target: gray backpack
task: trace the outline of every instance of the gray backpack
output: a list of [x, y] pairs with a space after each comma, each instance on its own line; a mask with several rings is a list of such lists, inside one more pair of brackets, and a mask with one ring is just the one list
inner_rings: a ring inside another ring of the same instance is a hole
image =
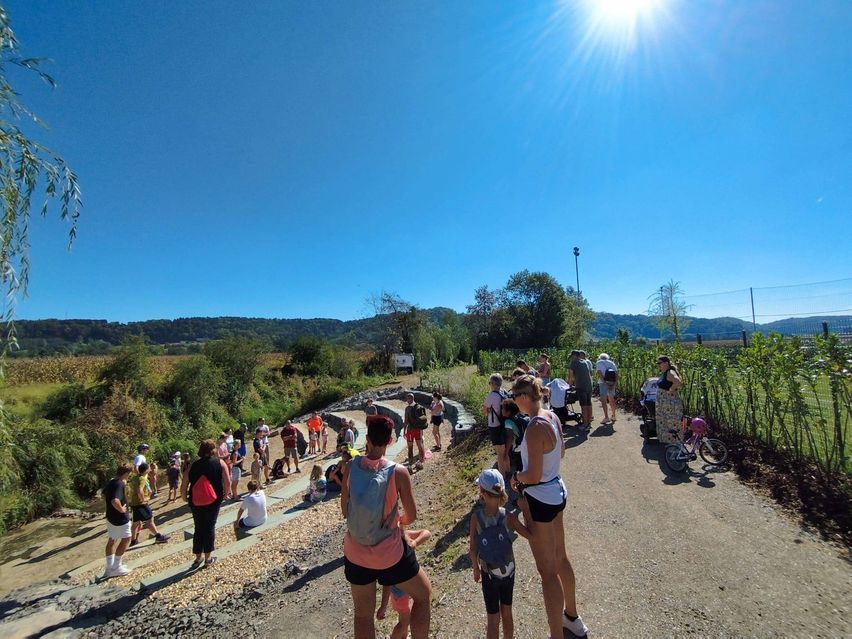
[[512, 546], [514, 539], [506, 524], [506, 510], [501, 507], [498, 512], [496, 522], [491, 525], [486, 524], [486, 516], [483, 509], [476, 509], [478, 528], [476, 538], [478, 560], [491, 575], [499, 577], [508, 577], [513, 573], [515, 567]]
[[374, 546], [391, 536], [395, 532], [393, 527], [398, 510], [397, 504], [385, 518], [384, 514], [385, 502], [390, 479], [395, 469], [395, 464], [388, 462], [376, 471], [363, 469], [357, 457], [350, 463], [349, 482], [349, 499], [347, 509], [347, 525], [350, 536], [362, 546]]

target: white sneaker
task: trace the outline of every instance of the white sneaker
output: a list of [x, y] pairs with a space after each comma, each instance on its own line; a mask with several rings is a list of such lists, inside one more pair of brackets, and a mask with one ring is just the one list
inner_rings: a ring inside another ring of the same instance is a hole
[[587, 636], [588, 631], [587, 627], [579, 616], [574, 621], [570, 621], [563, 610], [562, 624], [564, 628], [568, 630], [577, 637], [582, 638]]
[[105, 578], [120, 577], [128, 575], [130, 573], [130, 569], [123, 565], [119, 565], [105, 572]]

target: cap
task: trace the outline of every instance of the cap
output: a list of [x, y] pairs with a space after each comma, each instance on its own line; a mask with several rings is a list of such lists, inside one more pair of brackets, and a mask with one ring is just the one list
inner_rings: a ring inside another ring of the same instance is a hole
[[181, 456], [181, 452], [179, 451], [175, 451], [172, 456], [173, 457], [179, 457]]
[[143, 443], [138, 446], [139, 451], [140, 450], [146, 449], [150, 449], [150, 447], [148, 444], [144, 443]]
[[[497, 495], [501, 493], [505, 492], [505, 483], [502, 474], [496, 469], [493, 468], [482, 471], [477, 480], [476, 484], [482, 489], [491, 494]], [[499, 491], [494, 489], [499, 487]]]

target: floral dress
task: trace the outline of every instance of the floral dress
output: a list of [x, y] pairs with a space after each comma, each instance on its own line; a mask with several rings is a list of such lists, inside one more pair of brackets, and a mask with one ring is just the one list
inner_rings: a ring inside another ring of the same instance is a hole
[[668, 432], [671, 428], [680, 431], [683, 414], [683, 403], [676, 391], [662, 388], [664, 384], [672, 385], [667, 381], [667, 372], [661, 376], [656, 399], [656, 426], [658, 441], [662, 444], [677, 444], [677, 438]]

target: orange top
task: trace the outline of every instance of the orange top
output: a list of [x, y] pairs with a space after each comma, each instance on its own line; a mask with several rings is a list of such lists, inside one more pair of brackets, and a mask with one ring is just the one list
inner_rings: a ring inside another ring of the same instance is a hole
[[307, 425], [309, 430], [311, 431], [320, 432], [322, 423], [322, 418], [318, 416], [314, 417], [308, 418]]
[[[401, 560], [403, 552], [403, 545], [402, 532], [399, 526], [399, 515], [390, 524], [394, 531], [392, 535], [385, 539], [375, 546], [364, 546], [353, 539], [346, 533], [344, 539], [344, 555], [351, 562], [359, 566], [375, 570], [383, 570], [391, 567]], [[395, 476], [397, 472], [408, 472], [398, 463], [388, 482], [383, 514], [383, 518], [387, 517], [399, 500], [396, 484]], [[362, 467], [377, 470], [384, 461], [384, 458], [373, 460], [361, 455], [351, 462], [356, 464], [360, 459]]]

